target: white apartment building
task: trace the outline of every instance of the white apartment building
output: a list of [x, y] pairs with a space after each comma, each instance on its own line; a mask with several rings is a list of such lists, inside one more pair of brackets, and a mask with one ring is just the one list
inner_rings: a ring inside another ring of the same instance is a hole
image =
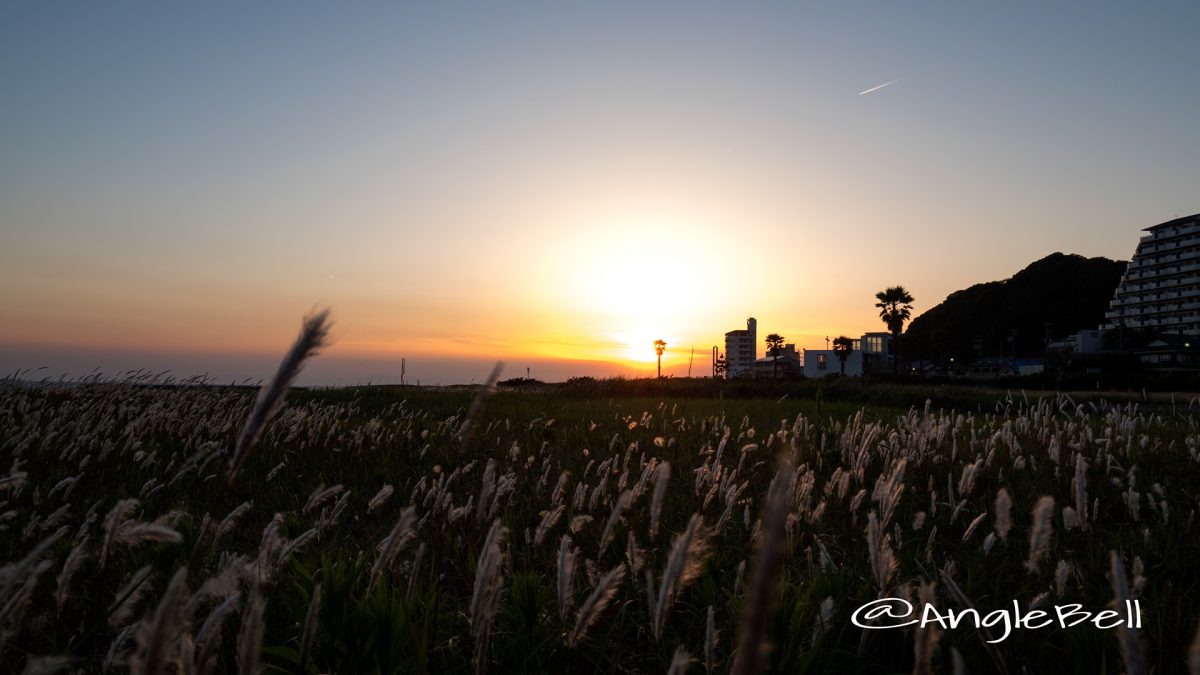
[[[883, 370], [891, 366], [890, 346], [891, 334], [882, 332], [872, 332], [862, 335], [860, 339], [853, 340], [852, 350], [847, 358], [844, 371], [846, 376], [860, 376], [867, 372]], [[820, 378], [830, 374], [842, 373], [842, 365], [833, 349], [820, 350], [804, 349], [803, 354], [803, 371], [806, 378]]]
[[1200, 213], [1145, 228], [1148, 233], [1140, 238], [1136, 251], [1124, 274], [1106, 314], [1105, 330], [1123, 326], [1133, 328], [1154, 328], [1165, 333], [1200, 335]]
[[738, 377], [749, 377], [753, 376], [754, 365], [757, 345], [757, 323], [755, 318], [751, 317], [747, 319], [747, 328], [726, 332], [725, 337], [725, 352], [727, 368], [726, 375], [727, 379], [732, 379]]

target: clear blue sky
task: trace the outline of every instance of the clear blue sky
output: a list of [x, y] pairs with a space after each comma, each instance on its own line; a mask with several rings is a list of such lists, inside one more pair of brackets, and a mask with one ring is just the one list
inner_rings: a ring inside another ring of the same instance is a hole
[[0, 368], [49, 366], [58, 370], [146, 366], [261, 376], [315, 302], [334, 306], [339, 343], [312, 372], [322, 381], [394, 380], [398, 357], [408, 356], [410, 380], [469, 381], [492, 358], [506, 358], [521, 375], [527, 362], [546, 377], [645, 371], [656, 336], [669, 340], [668, 371], [683, 374], [692, 344], [705, 371], [710, 344], [753, 312], [763, 332], [780, 332], [804, 346], [824, 345], [823, 335], [877, 329], [871, 297], [882, 287], [903, 282], [917, 298], [918, 313], [965, 285], [1005, 277], [1053, 250], [1128, 259], [1142, 227], [1200, 210], [1200, 3], [426, 3], [5, 3], [0, 14]]

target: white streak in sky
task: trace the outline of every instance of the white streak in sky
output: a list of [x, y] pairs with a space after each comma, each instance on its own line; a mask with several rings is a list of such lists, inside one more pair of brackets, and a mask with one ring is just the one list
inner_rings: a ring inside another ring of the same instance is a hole
[[896, 79], [879, 85], [858, 93], [858, 95], [868, 94], [883, 88], [900, 81], [900, 79]]

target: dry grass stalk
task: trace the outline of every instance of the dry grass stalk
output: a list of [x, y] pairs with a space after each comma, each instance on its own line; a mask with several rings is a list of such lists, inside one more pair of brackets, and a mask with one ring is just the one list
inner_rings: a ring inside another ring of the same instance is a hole
[[239, 675], [257, 675], [261, 656], [263, 635], [265, 626], [263, 618], [266, 606], [266, 598], [262, 595], [258, 586], [254, 586], [244, 611], [237, 642], [237, 663]]
[[326, 345], [330, 326], [330, 311], [326, 309], [308, 315], [303, 319], [300, 334], [281, 362], [276, 374], [270, 383], [260, 390], [254, 407], [244, 426], [236, 444], [228, 469], [228, 479], [231, 484], [251, 449], [261, 436], [265, 428], [280, 408], [287, 391], [301, 371], [306, 360], [315, 355]]
[[388, 535], [379, 545], [379, 555], [371, 570], [371, 580], [367, 591], [371, 593], [384, 573], [390, 568], [397, 555], [402, 551], [404, 547], [416, 537], [416, 506], [409, 506], [403, 510], [396, 524]]
[[497, 518], [493, 523], [484, 542], [476, 569], [474, 590], [469, 609], [469, 617], [472, 635], [475, 641], [475, 650], [473, 660], [474, 671], [480, 675], [488, 669], [486, 659], [491, 630], [498, 600], [502, 586], [503, 555], [501, 549], [501, 542], [507, 530], [501, 526], [501, 520]]
[[763, 525], [762, 534], [748, 590], [747, 603], [737, 645], [736, 656], [730, 672], [734, 675], [748, 675], [761, 672], [761, 665], [767, 643], [767, 624], [785, 552], [785, 533], [787, 514], [787, 488], [791, 483], [794, 472], [791, 462], [781, 455], [779, 468], [771, 485], [762, 519]]
[[708, 553], [705, 529], [702, 516], [697, 513], [693, 513], [685, 530], [675, 537], [669, 554], [658, 594], [657, 600], [654, 604], [652, 631], [656, 640], [661, 638], [661, 633], [669, 610], [681, 591], [699, 576]]
[[318, 582], [314, 587], [307, 611], [302, 633], [298, 670], [303, 673], [318, 623], [318, 616], [321, 604], [321, 597], [322, 585]]
[[166, 672], [171, 650], [179, 634], [186, 625], [180, 611], [186, 593], [185, 584], [188, 570], [184, 567], [176, 571], [168, 585], [163, 597], [151, 618], [138, 629], [136, 639], [138, 647], [130, 665], [131, 675], [158, 675]]
[[[1127, 675], [1146, 675], [1148, 668], [1138, 637], [1136, 629], [1123, 621], [1117, 627], [1118, 638]], [[1120, 556], [1116, 551], [1110, 551], [1110, 580], [1114, 595], [1113, 600], [1114, 609], [1119, 612], [1123, 611], [1127, 602], [1131, 600], [1131, 594], [1125, 568]]]
[[487, 399], [496, 389], [496, 385], [504, 366], [504, 362], [498, 361], [495, 365], [484, 385], [478, 390], [467, 412], [465, 419], [458, 432], [457, 438], [461, 448], [465, 450], [466, 446], [472, 438]]

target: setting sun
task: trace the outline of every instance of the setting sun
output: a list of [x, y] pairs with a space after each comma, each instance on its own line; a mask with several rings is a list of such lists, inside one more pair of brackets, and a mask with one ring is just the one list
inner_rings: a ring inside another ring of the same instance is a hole
[[676, 363], [686, 344], [712, 332], [713, 317], [706, 313], [724, 300], [719, 275], [723, 236], [710, 226], [681, 218], [644, 216], [618, 219], [581, 228], [564, 237], [554, 248], [562, 254], [556, 258], [552, 275], [565, 281], [554, 286], [552, 303], [586, 313], [588, 322], [603, 327], [597, 337], [609, 342], [611, 351], [602, 356], [633, 364], [652, 364], [657, 359], [653, 341], [661, 339], [668, 344], [662, 363]]

